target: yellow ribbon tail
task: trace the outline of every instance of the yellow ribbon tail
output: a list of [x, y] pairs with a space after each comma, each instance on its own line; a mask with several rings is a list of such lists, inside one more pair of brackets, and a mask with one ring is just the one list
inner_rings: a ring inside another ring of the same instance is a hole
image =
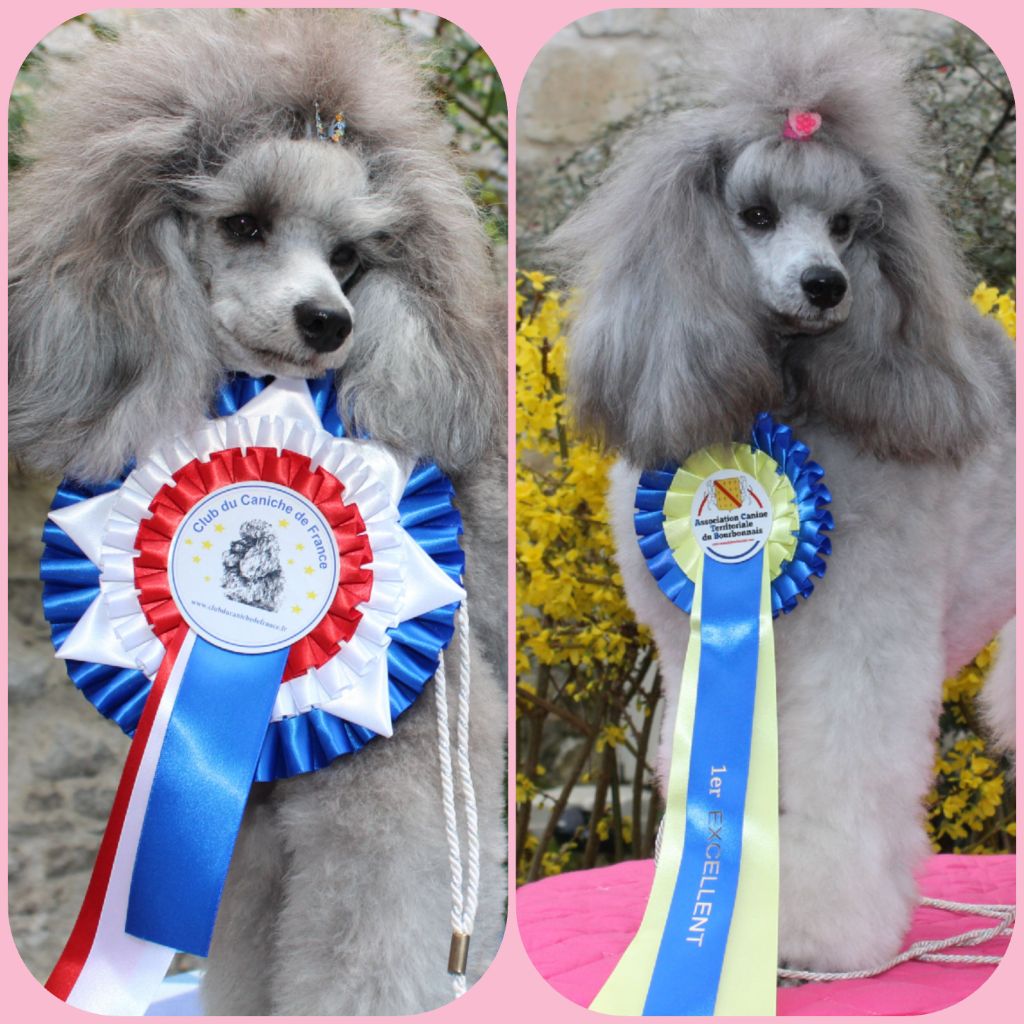
[[[778, 751], [775, 666], [770, 588], [770, 566], [766, 558], [761, 583], [758, 654], [748, 782], [744, 808], [742, 852], [736, 898], [715, 1005], [715, 1015], [772, 1016], [776, 1012], [779, 870], [778, 847]], [[642, 1016], [683, 855], [686, 820], [686, 802], [700, 658], [700, 637], [703, 558], [690, 567], [695, 587], [689, 637], [674, 726], [668, 791], [661, 849], [648, 904], [638, 932], [589, 1008], [598, 1012], [626, 1016]]]

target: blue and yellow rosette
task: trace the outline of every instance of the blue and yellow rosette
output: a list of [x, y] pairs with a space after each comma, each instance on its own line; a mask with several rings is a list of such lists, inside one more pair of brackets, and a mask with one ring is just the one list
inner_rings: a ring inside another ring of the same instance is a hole
[[44, 532], [43, 604], [57, 654], [89, 703], [133, 737], [82, 911], [46, 988], [61, 1000], [95, 1013], [143, 1014], [176, 949], [206, 956], [236, 836], [251, 785], [320, 769], [379, 736], [392, 736], [394, 724], [424, 690], [453, 634], [455, 613], [464, 597], [461, 522], [451, 483], [436, 465], [402, 459], [370, 438], [348, 436], [339, 418], [333, 377], [314, 380], [232, 378], [223, 385], [209, 421], [142, 456], [117, 479], [93, 487], [67, 480], [59, 486]]
[[824, 574], [832, 520], [822, 471], [788, 429], [763, 413], [754, 425], [750, 443], [713, 446], [695, 453], [685, 463], [642, 473], [636, 495], [635, 530], [648, 567], [666, 597], [690, 615], [690, 634], [676, 714], [662, 841], [653, 886], [640, 929], [590, 1008], [619, 1015], [773, 1015], [775, 1011], [778, 910], [778, 766], [773, 617], [794, 610], [813, 591], [813, 579]]

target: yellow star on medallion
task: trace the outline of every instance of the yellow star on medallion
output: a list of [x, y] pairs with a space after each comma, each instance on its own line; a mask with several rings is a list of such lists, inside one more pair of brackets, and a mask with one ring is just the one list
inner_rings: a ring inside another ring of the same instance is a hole
[[307, 566], [304, 570], [305, 574], [309, 575], [313, 574], [314, 570], [312, 566]]
[[193, 556], [193, 562], [198, 564], [201, 560], [200, 555], [195, 555], [197, 556]]
[[278, 521], [278, 525], [283, 528], [287, 527], [289, 524], [289, 520], [283, 518]]
[[287, 564], [292, 565], [294, 564], [294, 559], [288, 559], [288, 560]]
[[300, 613], [302, 608], [298, 605], [293, 605], [291, 610], [295, 613]]
[[296, 546], [296, 550], [300, 551], [304, 550], [304, 545], [301, 543], [297, 543]]
[[203, 548], [208, 550], [212, 548], [212, 542], [208, 541], [204, 541], [203, 540], [202, 545]]
[[207, 583], [211, 581], [211, 577], [209, 576], [204, 576], [204, 582], [208, 582]]
[[186, 538], [184, 542], [185, 545], [190, 546], [194, 543], [193, 542], [191, 538]]
[[315, 600], [317, 596], [316, 592], [312, 591], [308, 591], [310, 592], [307, 592], [307, 598], [311, 600]]
[[215, 524], [214, 528], [215, 532], [220, 533], [224, 531], [224, 526], [221, 524]]

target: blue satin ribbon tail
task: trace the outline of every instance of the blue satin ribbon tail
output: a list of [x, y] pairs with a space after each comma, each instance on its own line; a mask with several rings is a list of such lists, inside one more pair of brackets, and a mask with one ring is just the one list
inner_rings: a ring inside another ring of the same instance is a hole
[[701, 598], [700, 649], [696, 703], [686, 796], [686, 826], [682, 859], [644, 1007], [644, 1015], [713, 1015], [739, 878], [743, 828], [757, 673], [764, 550], [742, 563], [725, 564], [705, 557]]
[[162, 746], [143, 823], [130, 889], [126, 931], [140, 938], [199, 956], [207, 956], [220, 898], [287, 658], [288, 648], [258, 656], [221, 650], [197, 636], [183, 675]]

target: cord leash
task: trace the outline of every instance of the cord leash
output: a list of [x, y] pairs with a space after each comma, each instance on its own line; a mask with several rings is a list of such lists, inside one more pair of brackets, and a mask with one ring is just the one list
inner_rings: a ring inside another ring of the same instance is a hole
[[435, 677], [435, 696], [443, 808], [448, 849], [452, 906], [450, 918], [452, 933], [447, 970], [451, 977], [456, 998], [465, 994], [469, 946], [478, 905], [480, 872], [480, 854], [477, 807], [469, 754], [470, 669], [468, 612], [465, 600], [460, 606], [457, 617], [458, 639], [458, 692], [455, 745], [455, 758], [466, 826], [466, 865], [464, 869], [457, 814], [455, 774], [453, 770], [452, 739], [448, 713], [446, 672], [442, 655]]

